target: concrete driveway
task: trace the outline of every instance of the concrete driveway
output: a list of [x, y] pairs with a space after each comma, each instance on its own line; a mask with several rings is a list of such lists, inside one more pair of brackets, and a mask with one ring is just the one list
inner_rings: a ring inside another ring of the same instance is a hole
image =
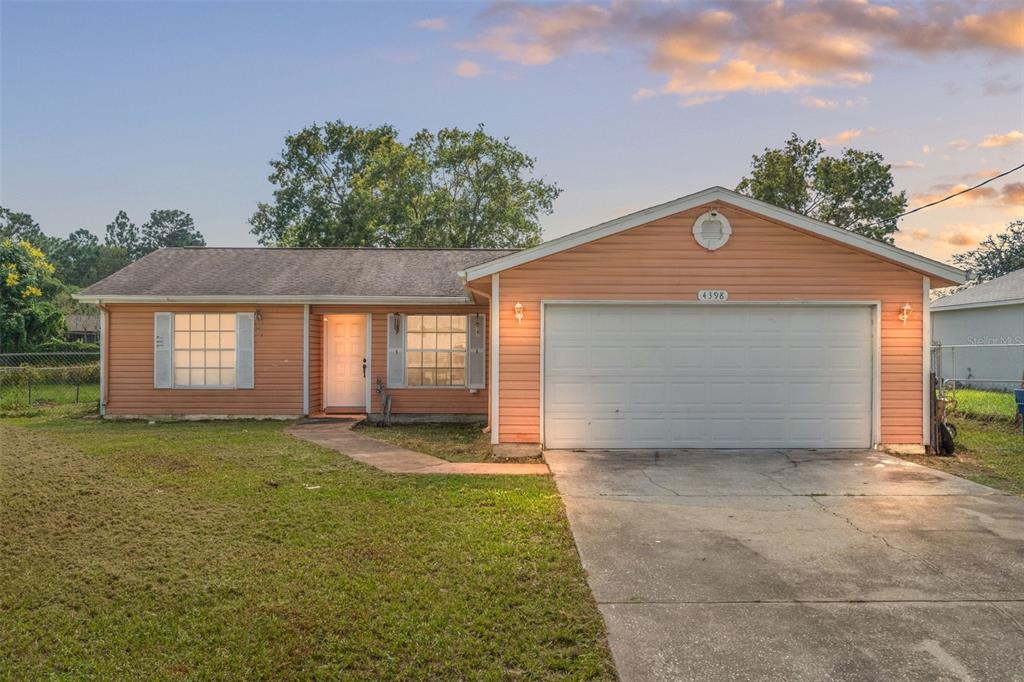
[[548, 451], [545, 455], [562, 495], [589, 582], [607, 624], [613, 655], [623, 680], [727, 679], [732, 680], [1024, 680], [1024, 499], [874, 452], [753, 451], [591, 452]]

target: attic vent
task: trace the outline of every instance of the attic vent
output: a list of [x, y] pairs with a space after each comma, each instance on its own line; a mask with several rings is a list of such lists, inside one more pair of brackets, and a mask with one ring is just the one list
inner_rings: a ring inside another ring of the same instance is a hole
[[716, 210], [712, 210], [703, 214], [696, 219], [693, 226], [693, 235], [698, 244], [711, 251], [715, 250], [723, 246], [729, 240], [732, 229], [728, 219]]

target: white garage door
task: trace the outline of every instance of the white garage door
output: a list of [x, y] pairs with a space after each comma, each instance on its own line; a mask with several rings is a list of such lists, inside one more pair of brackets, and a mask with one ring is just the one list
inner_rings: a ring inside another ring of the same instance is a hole
[[547, 305], [544, 322], [544, 441], [548, 448], [762, 448], [781, 447], [858, 448], [871, 446], [873, 313], [868, 306], [698, 305]]

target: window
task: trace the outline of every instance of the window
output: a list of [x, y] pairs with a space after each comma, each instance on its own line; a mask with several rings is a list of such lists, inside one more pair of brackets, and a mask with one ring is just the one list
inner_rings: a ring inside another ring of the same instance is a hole
[[407, 386], [466, 386], [467, 333], [467, 315], [409, 315], [407, 319], [406, 340]]
[[174, 314], [174, 342], [173, 346], [174, 370], [174, 386], [179, 387], [234, 387], [236, 382], [236, 316], [232, 314], [179, 314]]

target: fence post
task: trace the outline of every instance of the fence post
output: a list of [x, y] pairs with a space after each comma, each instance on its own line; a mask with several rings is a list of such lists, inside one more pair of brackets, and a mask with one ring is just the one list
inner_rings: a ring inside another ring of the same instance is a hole
[[76, 396], [75, 400], [76, 404], [79, 403], [80, 389], [80, 384], [76, 382]]
[[32, 379], [30, 374], [28, 381], [28, 406], [32, 406]]

